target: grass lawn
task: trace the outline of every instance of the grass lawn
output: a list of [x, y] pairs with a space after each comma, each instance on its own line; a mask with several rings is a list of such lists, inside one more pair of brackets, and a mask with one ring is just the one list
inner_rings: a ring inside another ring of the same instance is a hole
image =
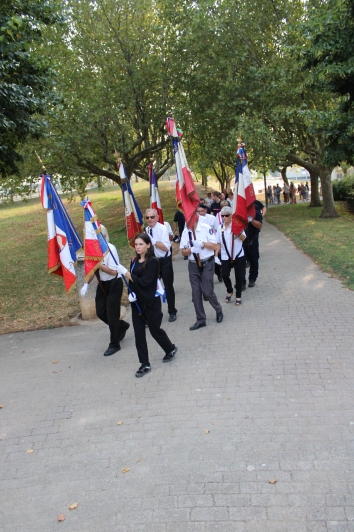
[[340, 279], [349, 289], [354, 290], [354, 216], [348, 212], [344, 203], [336, 202], [336, 208], [340, 217], [335, 219], [325, 219], [319, 218], [321, 208], [310, 208], [308, 203], [292, 205], [274, 206], [268, 209], [266, 216], [266, 220], [274, 225], [293, 241], [296, 246], [314, 259], [322, 270]]
[[[67, 297], [62, 278], [55, 275], [47, 275], [47, 229], [46, 214], [41, 205], [40, 199], [36, 198], [26, 202], [17, 202], [11, 205], [0, 205], [0, 226], [1, 230], [0, 253], [0, 284], [1, 288], [0, 309], [0, 333], [57, 327], [69, 324], [69, 319], [80, 312], [78, 295], [76, 289]], [[99, 220], [108, 228], [111, 243], [117, 246], [121, 263], [128, 265], [135, 252], [127, 243], [122, 195], [119, 186], [113, 186], [102, 191], [94, 190], [88, 192]], [[159, 190], [165, 218], [173, 226], [172, 222], [176, 208], [174, 190], [174, 182], [160, 182]], [[63, 201], [78, 230], [82, 235], [83, 210], [79, 203], [80, 199], [77, 195], [76, 201], [69, 203], [64, 196]], [[146, 181], [133, 185], [134, 193], [140, 207], [144, 211], [149, 205], [149, 185]]]

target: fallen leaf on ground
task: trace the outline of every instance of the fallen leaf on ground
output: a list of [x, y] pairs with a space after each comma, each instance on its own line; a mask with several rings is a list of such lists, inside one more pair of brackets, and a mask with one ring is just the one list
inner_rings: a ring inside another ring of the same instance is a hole
[[57, 520], [61, 522], [65, 520], [65, 516], [63, 514], [59, 514], [57, 518]]
[[57, 371], [53, 371], [53, 373], [59, 373]]
[[69, 506], [70, 511], [71, 510], [73, 510], [77, 508], [78, 507], [78, 503], [75, 503]]
[[130, 471], [130, 468], [124, 468], [122, 471], [122, 473], [126, 473], [126, 472]]
[[268, 481], [270, 484], [274, 484], [278, 481], [276, 479], [273, 479]]
[[205, 429], [204, 431], [206, 434], [210, 433], [210, 430]]
[[58, 360], [54, 360], [53, 359], [52, 364], [54, 364], [58, 363]]
[[137, 462], [141, 462], [142, 460], [142, 458], [140, 457], [135, 461]]
[[139, 414], [138, 419], [141, 417]]
[[211, 422], [212, 425], [214, 425], [214, 422]]
[[30, 449], [26, 450], [26, 453], [32, 453], [35, 451], [33, 449]]
[[118, 420], [117, 425], [122, 425], [123, 423], [123, 421], [119, 421]]
[[3, 405], [0, 405], [0, 409], [4, 408], [3, 407]]

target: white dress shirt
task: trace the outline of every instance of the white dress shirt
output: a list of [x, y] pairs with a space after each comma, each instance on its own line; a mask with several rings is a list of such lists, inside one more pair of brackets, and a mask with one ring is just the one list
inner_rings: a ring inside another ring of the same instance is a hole
[[[169, 238], [169, 234], [167, 228], [161, 223], [157, 222], [154, 227], [147, 226], [145, 230], [147, 234], [151, 237], [152, 244], [154, 247], [155, 256], [158, 258], [162, 258], [166, 256], [170, 256], [171, 252], [170, 247], [171, 249], [171, 244]], [[166, 247], [168, 251], [162, 250], [155, 246], [156, 241], [163, 243]]]
[[[224, 243], [222, 237], [222, 231], [224, 228], [224, 236], [226, 245], [230, 255], [234, 259], [240, 252], [239, 257], [243, 257], [244, 253], [241, 239], [239, 238], [233, 239], [235, 238], [232, 232], [232, 225], [231, 222], [227, 229], [224, 224], [220, 225], [217, 231], [216, 236], [217, 243], [221, 245], [221, 260], [229, 260], [229, 257], [225, 249]], [[232, 240], [234, 239], [234, 245], [233, 254], [232, 253]]]
[[[113, 258], [110, 252], [108, 252], [103, 261], [102, 264], [117, 272], [118, 272], [119, 263], [119, 259], [118, 254], [116, 247], [112, 244], [108, 243], [108, 245], [113, 255], [117, 262], [117, 265]], [[119, 279], [121, 276], [121, 274], [115, 275], [111, 275], [107, 273], [100, 270], [99, 272], [100, 278], [103, 281], [108, 281], [113, 279], [117, 276]]]
[[[180, 249], [186, 248], [190, 248], [189, 230], [192, 232], [192, 240], [198, 240], [204, 242], [216, 243], [216, 237], [213, 230], [208, 223], [203, 222], [204, 217], [200, 216], [198, 220], [198, 224], [195, 231], [195, 237], [194, 239], [193, 231], [188, 229], [186, 225], [182, 234], [180, 242]], [[209, 258], [214, 255], [214, 251], [209, 249], [205, 248], [199, 252], [200, 259], [205, 260]], [[188, 256], [188, 260], [195, 261], [193, 253]]]

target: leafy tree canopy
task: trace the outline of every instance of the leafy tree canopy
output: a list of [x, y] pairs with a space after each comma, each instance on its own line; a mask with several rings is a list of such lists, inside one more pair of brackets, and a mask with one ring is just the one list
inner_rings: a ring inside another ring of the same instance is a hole
[[52, 98], [50, 91], [53, 73], [50, 69], [47, 61], [37, 53], [35, 49], [42, 40], [42, 31], [43, 27], [52, 25], [60, 20], [60, 12], [59, 5], [45, 0], [15, 0], [17, 1], [2, 0], [0, 11], [0, 172], [3, 178], [9, 175], [18, 173], [18, 162], [22, 159], [17, 146], [32, 136], [40, 136], [43, 126], [43, 121], [38, 117], [47, 111], [48, 103]]

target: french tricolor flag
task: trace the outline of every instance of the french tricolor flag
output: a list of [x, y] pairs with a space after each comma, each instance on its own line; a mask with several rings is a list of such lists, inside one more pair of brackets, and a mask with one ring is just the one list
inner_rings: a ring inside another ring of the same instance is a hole
[[125, 170], [123, 163], [119, 161], [118, 167], [119, 173], [123, 184], [122, 185], [123, 196], [125, 208], [125, 212], [127, 235], [129, 245], [134, 248], [134, 242], [135, 238], [138, 234], [142, 233], [143, 216], [139, 207], [136, 201], [128, 179]]
[[236, 169], [234, 198], [232, 207], [233, 211], [232, 218], [232, 231], [236, 236], [245, 228], [247, 227], [249, 217], [254, 218], [255, 216], [255, 211], [254, 202], [256, 198], [255, 195], [251, 175], [248, 167], [246, 150], [244, 143], [239, 143], [237, 153], [235, 171]]
[[105, 256], [109, 251], [108, 243], [106, 241], [101, 232], [101, 227], [96, 214], [92, 207], [92, 204], [88, 197], [84, 201], [80, 202], [84, 209], [84, 218], [85, 222], [84, 231], [85, 236], [84, 239], [84, 253], [85, 275], [85, 282], [88, 282], [92, 274], [99, 266], [99, 265], [103, 260]]
[[150, 207], [158, 212], [159, 218], [159, 223], [164, 224], [164, 220], [158, 188], [158, 184], [152, 163], [150, 163], [148, 167], [149, 171], [150, 194]]
[[47, 210], [48, 240], [48, 273], [54, 273], [63, 277], [65, 288], [68, 294], [72, 290], [76, 283], [76, 274], [74, 265], [76, 264], [76, 254], [82, 247], [82, 242], [72, 221], [55, 188], [48, 174], [42, 174], [41, 199], [43, 208]]
[[187, 226], [191, 227], [197, 219], [197, 208], [200, 201], [187, 161], [183, 146], [181, 141], [182, 137], [182, 132], [177, 129], [174, 119], [168, 116], [166, 125], [169, 136], [171, 137], [175, 160], [176, 168], [176, 200], [177, 206], [183, 210]]

